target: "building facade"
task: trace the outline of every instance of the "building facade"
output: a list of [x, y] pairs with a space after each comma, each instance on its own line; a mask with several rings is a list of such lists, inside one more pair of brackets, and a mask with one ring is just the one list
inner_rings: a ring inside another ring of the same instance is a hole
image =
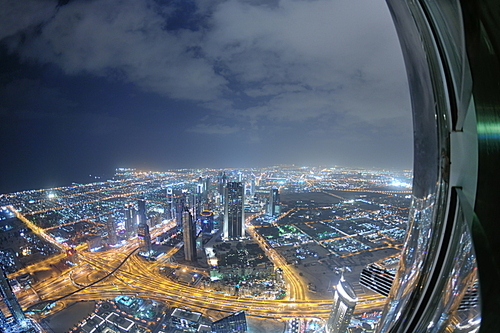
[[224, 218], [223, 235], [225, 239], [237, 239], [245, 236], [244, 211], [244, 185], [240, 182], [228, 182], [224, 191], [225, 195], [224, 208]]
[[345, 333], [350, 323], [357, 301], [357, 299], [354, 291], [348, 282], [346, 282], [342, 276], [335, 288], [334, 294], [334, 298], [331, 312], [325, 327], [326, 333]]

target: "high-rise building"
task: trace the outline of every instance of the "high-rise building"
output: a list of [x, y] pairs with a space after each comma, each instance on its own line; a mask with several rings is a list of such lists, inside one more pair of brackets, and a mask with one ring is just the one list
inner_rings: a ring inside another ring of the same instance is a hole
[[106, 224], [108, 235], [108, 244], [110, 245], [114, 245], [117, 243], [117, 239], [116, 228], [114, 218], [109, 214], [107, 219]]
[[182, 218], [183, 224], [183, 236], [184, 246], [185, 260], [195, 262], [197, 258], [196, 247], [196, 227], [194, 223], [193, 224], [193, 219], [191, 214], [189, 210], [185, 207]]
[[137, 224], [137, 216], [136, 218], [137, 213], [133, 205], [134, 204], [126, 204], [124, 214], [125, 212], [125, 227], [127, 235], [129, 236], [135, 233], [136, 228]]
[[171, 219], [175, 218], [175, 211], [173, 203], [173, 189], [170, 187], [169, 186], [166, 190], [167, 200], [166, 215], [166, 219]]
[[212, 333], [247, 333], [247, 325], [245, 312], [242, 310], [237, 312], [212, 323]]
[[[25, 315], [10, 285], [8, 279], [0, 264], [0, 295], [14, 319], [14, 323], [22, 329], [22, 332], [30, 332], [33, 328], [30, 322]], [[5, 320], [1, 325], [8, 325]], [[4, 331], [3, 327], [0, 327], [0, 331]], [[5, 317], [2, 312], [2, 318], [6, 318]]]
[[218, 182], [219, 189], [219, 193], [222, 198], [222, 203], [224, 203], [225, 189], [227, 182], [227, 177], [225, 173], [221, 174], [222, 173], [219, 173]]
[[184, 208], [186, 205], [186, 198], [184, 194], [183, 194], [178, 197], [177, 198], [175, 206], [175, 213], [176, 223], [179, 229], [182, 228], [182, 216], [184, 209]]
[[212, 233], [214, 224], [214, 217], [213, 212], [208, 210], [205, 210], [200, 213], [201, 223], [202, 232], [206, 234], [208, 234]]
[[268, 204], [267, 211], [268, 209], [268, 214], [272, 216], [279, 215], [280, 213], [280, 199], [279, 190], [276, 188], [272, 188], [270, 191], [269, 195]]
[[240, 182], [228, 182], [225, 188], [224, 216], [223, 235], [224, 239], [230, 239], [241, 238], [245, 236], [244, 203], [244, 185]]
[[146, 205], [146, 201], [144, 200], [139, 200], [138, 203], [138, 224], [147, 224]]
[[336, 286], [334, 293], [334, 298], [331, 312], [326, 324], [325, 329], [326, 333], [345, 333], [351, 321], [352, 315], [357, 302], [357, 299], [354, 291], [348, 282], [342, 276]]
[[150, 255], [152, 250], [151, 239], [150, 233], [149, 230], [149, 226], [145, 223], [143, 223], [138, 225], [137, 232], [138, 237], [142, 240], [141, 249], [142, 254]]
[[210, 191], [211, 179], [210, 177], [206, 177], [204, 181], [204, 189], [203, 198], [205, 202], [205, 204], [208, 200], [208, 194]]
[[395, 277], [395, 270], [389, 270], [375, 263], [365, 266], [360, 275], [360, 284], [365, 287], [384, 296], [388, 296], [393, 282]]

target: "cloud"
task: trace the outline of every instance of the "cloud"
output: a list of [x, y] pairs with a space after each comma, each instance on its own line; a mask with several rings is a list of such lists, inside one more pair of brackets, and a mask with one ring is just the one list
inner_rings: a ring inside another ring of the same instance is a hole
[[57, 1], [49, 0], [25, 0], [21, 1], [13, 0], [7, 0], [1, 2], [0, 21], [0, 40], [9, 37], [26, 30], [34, 28], [44, 22], [49, 20], [55, 14], [56, 10]]
[[[196, 2], [195, 10], [184, 15], [191, 19], [180, 25], [175, 20], [183, 9], [178, 1], [165, 4], [151, 0], [91, 0], [87, 1], [72, 1], [54, 11], [52, 1], [45, 1], [38, 15], [34, 12], [41, 6], [35, 1], [28, 1], [26, 10], [31, 19], [13, 23], [5, 34], [11, 48], [27, 59], [56, 64], [68, 74], [76, 76], [82, 73], [115, 78], [132, 83], [145, 90], [171, 98], [190, 102], [201, 108], [186, 132], [225, 135], [241, 132], [255, 142], [260, 142], [272, 126], [282, 133], [303, 131], [312, 137], [329, 132], [355, 142], [362, 140], [384, 142], [388, 133], [396, 133], [386, 124], [399, 125], [402, 141], [411, 143], [411, 122], [408, 92], [401, 53], [388, 10], [383, 0], [272, 0], [203, 0]], [[11, 1], [13, 17], [20, 17], [18, 5]], [[23, 38], [13, 38], [21, 33]], [[199, 117], [201, 111], [207, 117]]]
[[200, 101], [208, 101], [217, 98], [221, 91], [221, 86], [225, 85], [225, 79], [215, 73], [210, 62], [197, 54], [197, 48], [199, 33], [184, 29], [169, 33], [165, 28], [167, 21], [164, 16], [169, 14], [168, 8], [159, 7], [151, 1], [119, 0], [108, 1], [75, 1], [59, 8], [56, 15], [41, 28], [41, 32], [34, 33], [28, 41], [17, 45], [18, 49], [24, 57], [44, 62], [55, 63], [67, 73], [73, 75], [85, 73], [101, 76], [106, 76], [117, 73], [126, 81], [131, 82], [148, 91], [156, 92], [172, 98]]
[[202, 134], [230, 134], [238, 132], [240, 130], [239, 128], [235, 126], [231, 126], [216, 124], [211, 125], [207, 124], [198, 124], [195, 126], [187, 129], [188, 132], [190, 132]]

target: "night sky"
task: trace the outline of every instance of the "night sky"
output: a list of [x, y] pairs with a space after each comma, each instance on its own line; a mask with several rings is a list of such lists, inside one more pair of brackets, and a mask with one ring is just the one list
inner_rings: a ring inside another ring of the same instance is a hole
[[174, 168], [212, 167], [217, 168], [260, 167], [282, 164], [311, 165], [333, 165], [400, 169], [412, 167], [412, 129], [407, 82], [401, 52], [391, 18], [384, 0], [100, 0], [62, 1], [40, 0], [0, 0], [0, 136], [1, 140], [0, 193], [65, 185], [93, 180], [88, 175], [111, 175], [118, 166], [162, 171]]

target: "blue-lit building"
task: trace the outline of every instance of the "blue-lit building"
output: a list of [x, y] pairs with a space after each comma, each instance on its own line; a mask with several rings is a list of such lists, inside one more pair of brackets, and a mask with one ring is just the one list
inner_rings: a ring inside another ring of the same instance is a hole
[[243, 310], [238, 312], [237, 312], [228, 316], [217, 321], [212, 324], [212, 333], [247, 333], [247, 325], [245, 312]]
[[200, 213], [200, 215], [202, 232], [206, 234], [208, 234], [212, 233], [214, 225], [214, 216], [212, 211], [205, 210]]

